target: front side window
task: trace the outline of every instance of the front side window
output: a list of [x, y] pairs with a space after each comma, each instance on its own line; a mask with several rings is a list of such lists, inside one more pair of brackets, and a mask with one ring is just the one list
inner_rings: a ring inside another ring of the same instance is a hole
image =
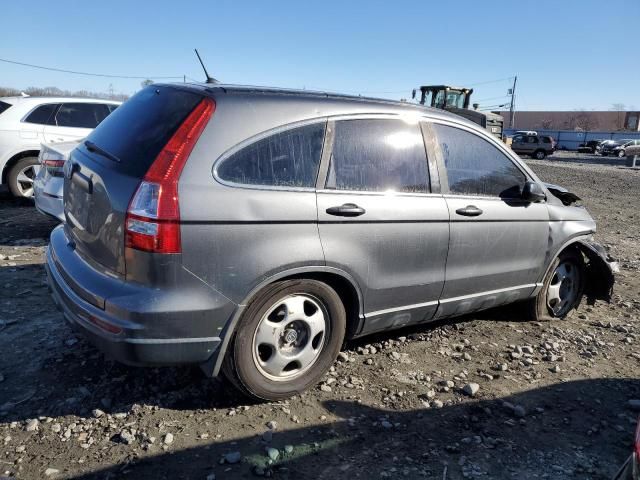
[[95, 128], [109, 114], [109, 110], [104, 104], [84, 103], [68, 103], [61, 106], [56, 115], [56, 126], [80, 128]]
[[53, 114], [58, 105], [59, 104], [44, 104], [46, 105], [41, 105], [35, 109], [25, 118], [24, 122], [28, 123], [44, 125], [50, 125], [54, 124], [53, 119]]
[[415, 193], [427, 193], [429, 181], [425, 148], [420, 126], [416, 123], [410, 124], [400, 120], [390, 119], [363, 119], [361, 120], [345, 120], [335, 122], [335, 135], [331, 161], [325, 188], [332, 189], [359, 191], [382, 192], [389, 191]]
[[519, 198], [526, 179], [526, 177], [506, 155], [488, 141], [479, 136], [461, 129], [439, 124], [432, 124], [444, 159], [450, 191], [452, 193], [468, 195], [491, 196], [505, 198]]
[[240, 184], [285, 187], [314, 187], [316, 180], [321, 157], [325, 130], [325, 122], [294, 128], [271, 135], [243, 148], [223, 161], [217, 169], [217, 176], [222, 180]]

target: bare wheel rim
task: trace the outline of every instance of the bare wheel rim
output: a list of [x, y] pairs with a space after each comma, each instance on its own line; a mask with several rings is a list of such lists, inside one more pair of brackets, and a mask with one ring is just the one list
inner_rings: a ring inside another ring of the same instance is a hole
[[34, 181], [39, 169], [39, 165], [28, 165], [21, 169], [18, 173], [16, 180], [16, 184], [18, 189], [20, 193], [23, 197], [29, 197], [33, 196], [33, 185]]
[[311, 295], [299, 293], [287, 296], [273, 303], [261, 319], [254, 333], [252, 344], [253, 358], [255, 365], [262, 375], [274, 381], [288, 381], [303, 375], [319, 358], [329, 334], [328, 314], [321, 301]]
[[547, 305], [554, 316], [559, 317], [565, 315], [573, 306], [578, 295], [579, 281], [579, 273], [578, 268], [573, 261], [565, 261], [558, 264], [554, 271], [552, 279], [547, 290]]

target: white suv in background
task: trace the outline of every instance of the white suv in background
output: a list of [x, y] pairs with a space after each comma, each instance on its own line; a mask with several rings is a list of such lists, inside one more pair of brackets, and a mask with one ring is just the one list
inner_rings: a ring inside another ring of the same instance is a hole
[[7, 185], [15, 197], [33, 197], [33, 182], [38, 170], [38, 157], [42, 144], [78, 140], [85, 137], [105, 118], [122, 103], [120, 102], [96, 99], [37, 97], [2, 97], [0, 103], [0, 185]]

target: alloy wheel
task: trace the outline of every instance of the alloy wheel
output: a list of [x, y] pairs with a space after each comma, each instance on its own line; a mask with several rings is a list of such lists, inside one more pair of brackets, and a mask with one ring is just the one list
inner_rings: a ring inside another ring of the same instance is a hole
[[33, 187], [34, 181], [40, 167], [39, 165], [27, 165], [18, 172], [16, 184], [19, 191], [22, 197], [28, 198], [33, 196], [34, 192]]
[[547, 290], [547, 306], [555, 317], [563, 317], [573, 307], [579, 293], [579, 277], [580, 273], [578, 268], [572, 261], [563, 261], [556, 267], [551, 281]]

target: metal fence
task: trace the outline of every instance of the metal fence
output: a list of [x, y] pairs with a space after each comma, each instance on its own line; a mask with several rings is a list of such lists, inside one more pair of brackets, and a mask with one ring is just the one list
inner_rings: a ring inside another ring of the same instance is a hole
[[[569, 130], [555, 130], [537, 129], [538, 135], [547, 135], [553, 137], [556, 141], [559, 149], [573, 150], [577, 150], [580, 145], [591, 140], [621, 140], [630, 139], [628, 140], [640, 139], [640, 132], [616, 132], [594, 131], [585, 132]], [[509, 136], [513, 135], [518, 130], [505, 128], [504, 135]]]

